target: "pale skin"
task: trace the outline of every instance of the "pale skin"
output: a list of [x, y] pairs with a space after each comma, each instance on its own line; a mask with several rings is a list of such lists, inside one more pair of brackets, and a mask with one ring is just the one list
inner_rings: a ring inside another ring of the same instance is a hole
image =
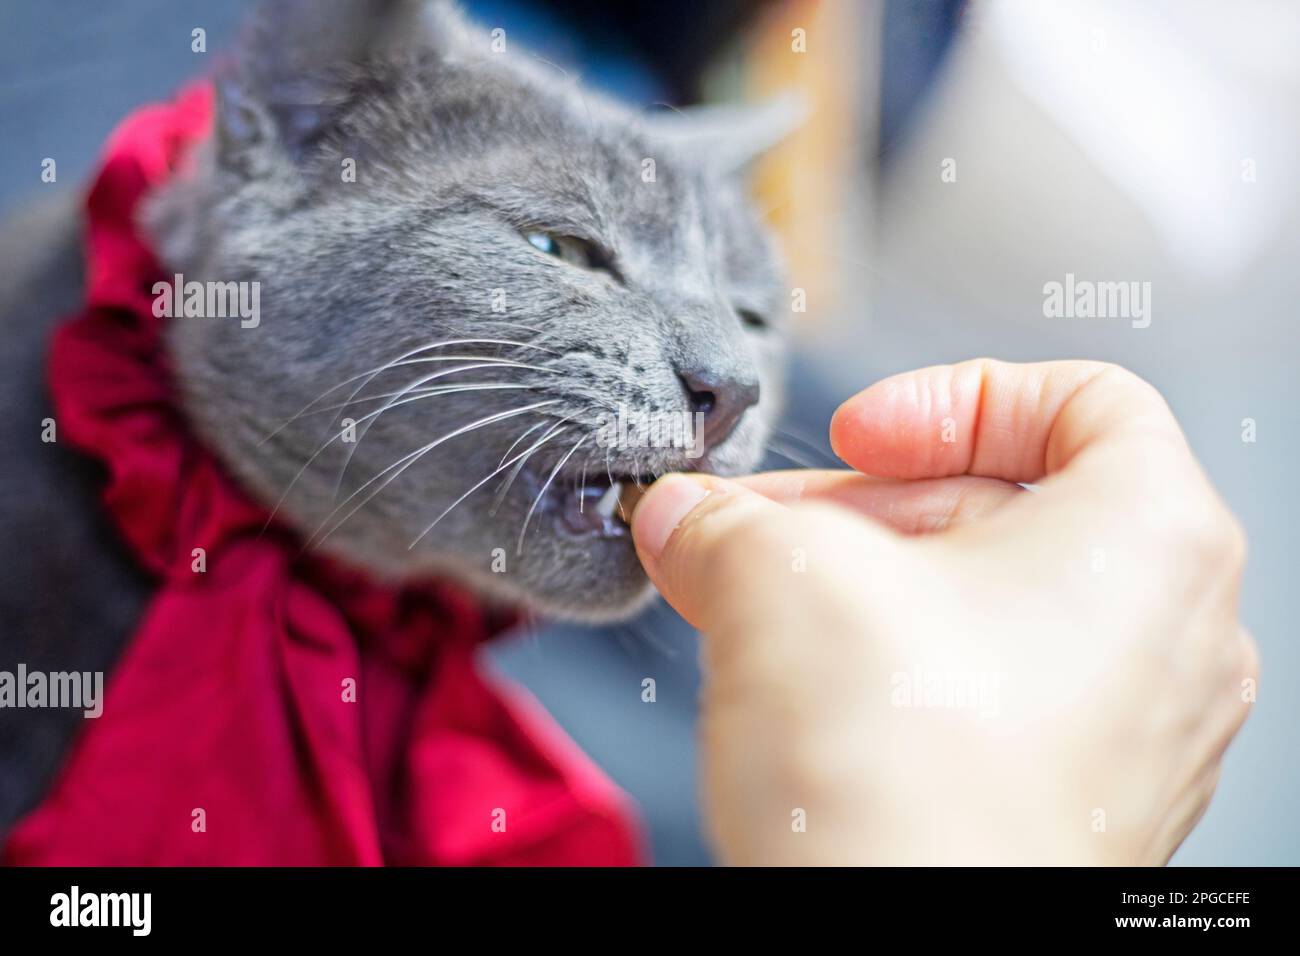
[[1201, 817], [1216, 786], [1223, 754], [1256, 699], [1257, 651], [1237, 619], [1243, 534], [1197, 465], [1168, 407], [1153, 387], [1121, 368], [1086, 361], [1018, 365], [982, 360], [906, 373], [880, 382], [843, 403], [830, 433], [835, 452], [855, 471], [769, 473], [739, 480], [672, 475], [657, 482], [638, 505], [631, 524], [642, 561], [664, 597], [701, 631], [705, 676], [700, 733], [705, 818], [722, 861], [735, 864], [1164, 864]]

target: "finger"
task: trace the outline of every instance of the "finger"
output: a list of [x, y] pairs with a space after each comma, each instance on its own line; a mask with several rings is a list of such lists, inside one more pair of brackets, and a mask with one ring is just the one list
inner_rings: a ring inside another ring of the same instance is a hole
[[[695, 627], [715, 634], [720, 631], [741, 633], [759, 626], [780, 631], [784, 620], [792, 633], [801, 632], [800, 619], [807, 623], [809, 595], [826, 584], [817, 575], [792, 573], [792, 556], [815, 545], [813, 538], [824, 537], [820, 530], [810, 529], [806, 516], [738, 483], [707, 475], [668, 475], [653, 484], [636, 506], [631, 523], [634, 541], [644, 567], [661, 594]], [[843, 525], [862, 525], [853, 532], [867, 542], [888, 537], [887, 530], [846, 513]]]
[[756, 579], [763, 577], [771, 550], [783, 551], [781, 539], [798, 537], [790, 530], [788, 508], [732, 482], [706, 475], [668, 475], [655, 482], [638, 502], [630, 524], [640, 560], [660, 593], [689, 623], [703, 630], [744, 608], [746, 591], [754, 591]]
[[1088, 447], [1138, 433], [1187, 451], [1180, 431], [1166, 403], [1149, 384], [1117, 366], [1083, 361], [1014, 364], [985, 359], [909, 372], [883, 380], [845, 402], [836, 412], [831, 425], [831, 443], [837, 454], [851, 466], [867, 474], [904, 479], [935, 478], [967, 474], [1018, 482], [1034, 482], [1060, 470]]
[[884, 523], [902, 534], [932, 533], [976, 520], [1025, 492], [1019, 485], [999, 480], [968, 476], [910, 481], [877, 478], [846, 470], [793, 470], [757, 474], [735, 479], [736, 483], [767, 497], [787, 504], [804, 500], [832, 502]]
[[1219, 762], [1251, 713], [1257, 694], [1260, 664], [1257, 645], [1253, 638], [1244, 628], [1238, 627], [1234, 635], [1222, 646], [1219, 672], [1215, 674], [1217, 684], [1203, 709], [1201, 721], [1195, 732], [1188, 735], [1188, 745], [1192, 753], [1199, 755], [1202, 766]]
[[1138, 863], [1142, 865], [1164, 866], [1194, 829], [1207, 811], [1217, 787], [1221, 774], [1221, 762], [1215, 761], [1205, 767], [1193, 782], [1179, 793], [1172, 807], [1160, 820], [1150, 841]]

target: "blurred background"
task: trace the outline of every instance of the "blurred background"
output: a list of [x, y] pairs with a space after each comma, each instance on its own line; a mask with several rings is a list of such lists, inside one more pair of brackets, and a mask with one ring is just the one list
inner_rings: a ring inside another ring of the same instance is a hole
[[[754, 172], [757, 199], [783, 238], [794, 288], [806, 290], [808, 312], [798, 315], [789, 413], [768, 465], [827, 464], [826, 424], [839, 401], [880, 377], [911, 368], [985, 355], [1014, 360], [1089, 358], [1120, 362], [1153, 382], [1166, 395], [1212, 479], [1244, 523], [1251, 544], [1242, 611], [1262, 650], [1263, 674], [1253, 716], [1228, 754], [1219, 791], [1207, 816], [1174, 859], [1181, 864], [1300, 864], [1300, 646], [1295, 638], [1297, 513], [1290, 472], [1300, 458], [1296, 385], [1300, 335], [1291, 319], [1300, 251], [1300, 4], [1281, 0], [778, 0], [612, 4], [575, 0], [480, 0], [463, 4], [474, 17], [615, 95], [643, 106], [753, 97], [796, 86], [814, 107], [806, 127]], [[0, 18], [0, 216], [84, 180], [108, 131], [130, 110], [206, 70], [234, 37], [248, 2], [5, 0]], [[698, 678], [695, 635], [662, 604], [624, 627], [596, 629], [542, 624], [488, 650], [496, 667], [528, 686], [586, 750], [640, 802], [658, 864], [709, 863], [698, 822], [693, 735]], [[1150, 322], [1045, 316], [1044, 286], [1068, 276], [1099, 282], [1150, 282]], [[43, 158], [58, 159], [58, 184], [41, 183]], [[191, 53], [191, 30], [207, 30], [207, 54]], [[645, 677], [657, 681], [656, 703], [640, 700]]]

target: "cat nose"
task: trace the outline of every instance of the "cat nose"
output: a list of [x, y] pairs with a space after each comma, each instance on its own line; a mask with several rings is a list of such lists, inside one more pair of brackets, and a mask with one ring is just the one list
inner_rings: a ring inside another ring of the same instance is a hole
[[707, 447], [716, 446], [727, 438], [745, 411], [759, 401], [760, 387], [757, 379], [730, 374], [711, 369], [694, 369], [678, 372], [687, 392], [691, 412], [704, 415], [704, 442]]

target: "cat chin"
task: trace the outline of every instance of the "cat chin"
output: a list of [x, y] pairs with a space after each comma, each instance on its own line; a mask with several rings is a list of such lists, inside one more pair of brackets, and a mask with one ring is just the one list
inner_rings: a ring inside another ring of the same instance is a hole
[[487, 555], [484, 561], [467, 561], [464, 552], [426, 552], [415, 565], [398, 566], [390, 562], [393, 556], [358, 552], [351, 542], [331, 541], [323, 548], [336, 559], [367, 571], [378, 580], [397, 586], [438, 578], [468, 589], [491, 607], [521, 610], [544, 618], [586, 623], [618, 622], [635, 616], [657, 595], [639, 562], [629, 537], [576, 539], [555, 532], [531, 538], [522, 555], [516, 555], [512, 537], [510, 547], [477, 547], [470, 550]]
[[595, 624], [616, 622], [632, 618], [653, 601], [657, 593], [637, 561], [629, 543], [626, 560], [612, 562], [599, 581], [582, 582], [569, 577], [543, 582], [526, 582], [507, 573], [495, 573], [476, 567], [467, 567], [453, 560], [439, 562], [435, 575], [459, 584], [476, 593], [490, 606], [519, 609], [549, 619]]
[[643, 577], [638, 587], [632, 588], [616, 603], [598, 605], [587, 602], [572, 603], [568, 601], [559, 601], [546, 596], [534, 596], [528, 604], [529, 609], [540, 615], [553, 620], [565, 620], [578, 623], [593, 624], [614, 623], [634, 618], [657, 597], [657, 592], [649, 580]]

